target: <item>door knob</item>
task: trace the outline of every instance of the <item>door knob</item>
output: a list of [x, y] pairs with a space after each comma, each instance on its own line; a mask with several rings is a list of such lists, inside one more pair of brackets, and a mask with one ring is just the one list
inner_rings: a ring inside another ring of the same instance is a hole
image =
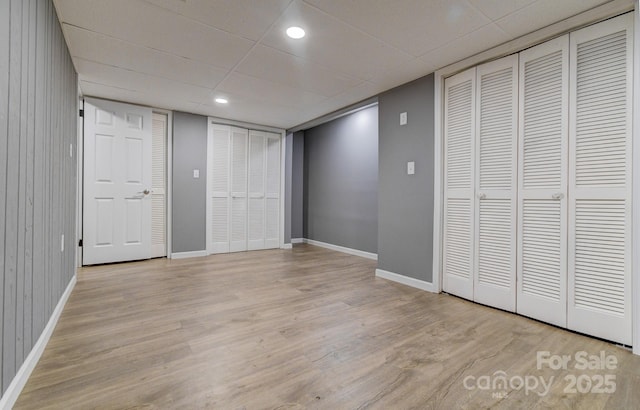
[[483, 200], [481, 199], [486, 199], [486, 194], [484, 193], [478, 193], [477, 198]]
[[140, 194], [149, 195], [151, 191], [148, 189], [146, 189], [140, 192], [137, 193]]
[[557, 193], [554, 193], [552, 196], [553, 199], [560, 200], [564, 198], [564, 194], [561, 192]]

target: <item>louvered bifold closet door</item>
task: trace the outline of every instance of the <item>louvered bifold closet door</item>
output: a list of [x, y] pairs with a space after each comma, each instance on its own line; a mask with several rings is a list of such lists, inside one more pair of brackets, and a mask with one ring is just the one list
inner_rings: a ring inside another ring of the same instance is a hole
[[281, 168], [281, 147], [280, 145], [281, 137], [278, 133], [265, 133], [266, 143], [266, 168], [265, 191], [266, 202], [265, 207], [265, 248], [280, 248], [280, 212]]
[[476, 189], [475, 208], [476, 212], [475, 227], [474, 301], [510, 311], [515, 311], [516, 303], [516, 221], [517, 204], [516, 199], [517, 190], [516, 167], [517, 161], [518, 55], [513, 55], [477, 67], [476, 129], [475, 170]]
[[208, 142], [207, 165], [208, 169], [207, 180], [209, 197], [207, 201], [208, 222], [207, 227], [207, 247], [208, 253], [229, 253], [230, 235], [230, 173], [231, 127], [215, 124], [210, 124]]
[[632, 57], [633, 15], [629, 14], [571, 33], [571, 110], [570, 114], [569, 275], [568, 328], [629, 345], [632, 341], [631, 300], [631, 228], [632, 76]]
[[230, 244], [230, 252], [247, 251], [247, 189], [248, 177], [247, 173], [248, 149], [248, 130], [239, 128], [231, 127], [231, 189], [230, 193], [231, 199]]
[[474, 68], [445, 79], [444, 140], [444, 165], [445, 169], [444, 192], [444, 211], [443, 288], [446, 292], [469, 299], [473, 299], [473, 265], [474, 257], [473, 253], [474, 203], [473, 159], [475, 135], [475, 85], [476, 69]]
[[162, 257], [166, 256], [166, 189], [167, 129], [167, 114], [153, 113], [152, 124], [152, 189], [151, 193], [152, 203], [152, 226], [151, 239], [152, 243], [151, 252], [151, 257]]
[[251, 130], [249, 133], [249, 169], [248, 192], [248, 250], [264, 249], [265, 239], [265, 138], [263, 132]]
[[560, 326], [566, 327], [567, 275], [566, 269], [567, 251], [567, 211], [568, 79], [568, 36], [563, 36], [527, 50], [520, 53], [519, 88], [519, 116], [518, 227], [517, 312], [524, 315]]

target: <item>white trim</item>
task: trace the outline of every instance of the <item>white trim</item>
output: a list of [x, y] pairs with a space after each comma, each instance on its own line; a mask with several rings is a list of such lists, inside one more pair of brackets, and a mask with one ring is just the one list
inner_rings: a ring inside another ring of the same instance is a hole
[[299, 244], [304, 243], [304, 239], [302, 238], [292, 238], [291, 240], [291, 244]]
[[167, 158], [166, 165], [166, 190], [165, 194], [166, 204], [166, 218], [165, 235], [166, 233], [165, 243], [166, 257], [170, 259], [172, 250], [172, 176], [173, 166], [172, 155], [173, 135], [172, 133], [173, 111], [153, 108], [152, 112], [167, 115], [167, 121], [166, 138], [167, 138], [166, 153]]
[[[636, 0], [634, 15], [633, 83], [632, 140], [632, 159], [631, 163], [633, 167], [632, 184], [632, 218], [631, 249], [637, 249], [638, 243], [640, 243], [640, 165], [640, 130], [640, 9], [638, 0]], [[632, 288], [632, 337], [633, 353], [640, 356], [640, 252], [632, 252], [632, 259], [631, 266], [632, 272], [631, 276]]]
[[293, 248], [293, 247], [291, 243], [286, 243], [282, 245], [281, 248], [282, 249], [288, 250]]
[[62, 295], [47, 324], [40, 336], [18, 371], [0, 400], [0, 409], [11, 409], [17, 400], [21, 392], [42, 355], [60, 317], [66, 303], [75, 286], [78, 276], [74, 274], [69, 283], [65, 291]]
[[171, 253], [171, 259], [181, 259], [199, 257], [208, 256], [208, 254], [206, 250], [200, 250], [202, 251], [197, 251], [181, 252]]
[[285, 243], [285, 223], [286, 205], [285, 207], [286, 197], [285, 187], [286, 183], [286, 131], [280, 131], [280, 149], [281, 147], [280, 160], [281, 171], [280, 178], [280, 199], [279, 236], [279, 241], [280, 247], [284, 247]]
[[83, 159], [84, 149], [84, 117], [79, 117], [79, 110], [84, 108], [84, 99], [81, 92], [80, 86], [78, 80], [78, 101], [77, 105], [78, 113], [77, 135], [76, 148], [74, 153], [77, 171], [76, 188], [76, 234], [74, 247], [76, 252], [75, 259], [75, 267], [82, 267], [82, 249], [79, 245], [83, 232], [83, 185], [84, 187], [83, 174], [84, 170], [83, 167], [84, 163]]
[[419, 289], [433, 293], [439, 293], [438, 289], [433, 285], [435, 284], [413, 278], [380, 269], [376, 269], [375, 276], [378, 277], [405, 285]]
[[305, 238], [303, 241], [308, 244], [336, 251], [353, 255], [369, 259], [375, 260], [379, 259], [377, 254], [364, 251], [331, 244]]
[[434, 290], [439, 293], [442, 289], [441, 285], [442, 269], [442, 226], [443, 220], [442, 213], [444, 193], [443, 186], [443, 148], [444, 144], [443, 137], [443, 90], [444, 76], [438, 70], [434, 77], [434, 200], [433, 239], [433, 252], [432, 256], [433, 260], [432, 275]]

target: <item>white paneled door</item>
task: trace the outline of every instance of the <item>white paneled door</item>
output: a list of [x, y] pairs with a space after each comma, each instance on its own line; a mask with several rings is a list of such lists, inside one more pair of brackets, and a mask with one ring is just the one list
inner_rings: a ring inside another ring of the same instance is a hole
[[167, 136], [168, 114], [153, 113], [152, 128], [152, 190], [151, 194], [152, 208], [152, 257], [163, 257], [167, 255], [166, 242], [167, 191], [167, 178], [166, 174], [167, 166]]
[[208, 153], [207, 236], [207, 248], [209, 253], [221, 253], [276, 248], [280, 246], [280, 167], [280, 134], [222, 125], [211, 122], [209, 126]]
[[230, 160], [231, 138], [231, 127], [215, 124], [209, 124], [207, 171], [207, 227], [207, 245], [208, 253], [228, 253], [230, 241]]
[[231, 137], [230, 186], [231, 190], [230, 195], [230, 252], [245, 251], [248, 249], [247, 238], [247, 221], [248, 199], [247, 191], [248, 173], [248, 130], [232, 127], [231, 130]]
[[476, 212], [475, 227], [474, 301], [510, 311], [515, 311], [516, 303], [516, 245], [517, 181], [516, 177], [517, 151], [517, 113], [518, 55], [513, 55], [477, 67], [477, 91], [475, 169], [475, 208]]
[[632, 341], [631, 296], [631, 257], [632, 253], [631, 226], [632, 78], [633, 16], [628, 14], [581, 30], [571, 34], [570, 55], [570, 82], [572, 86], [570, 100], [569, 241], [568, 327], [575, 330], [630, 345]]
[[556, 325], [628, 345], [632, 343], [632, 176], [632, 131], [633, 15], [628, 13], [559, 37], [510, 56], [478, 66], [446, 79], [444, 83], [444, 180], [443, 289], [449, 293]]
[[87, 265], [132, 260], [151, 258], [152, 160], [152, 114], [151, 109], [120, 103], [91, 99], [85, 99], [84, 164], [83, 264]]
[[445, 94], [444, 127], [445, 149], [444, 164], [445, 168], [444, 193], [444, 238], [443, 287], [446, 292], [468, 299], [473, 299], [473, 261], [474, 193], [473, 153], [475, 149], [475, 88], [476, 70], [473, 68], [445, 80]]
[[566, 327], [567, 309], [567, 232], [568, 90], [569, 85], [568, 66], [569, 37], [567, 35], [524, 51], [520, 53], [519, 98], [519, 173], [518, 275], [517, 308], [518, 313], [561, 326]]

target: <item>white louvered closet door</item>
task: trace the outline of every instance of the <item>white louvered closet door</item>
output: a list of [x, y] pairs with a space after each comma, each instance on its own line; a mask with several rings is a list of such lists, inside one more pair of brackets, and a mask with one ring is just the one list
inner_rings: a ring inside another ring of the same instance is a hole
[[475, 135], [475, 85], [476, 69], [472, 68], [445, 80], [444, 139], [445, 143], [444, 162], [445, 175], [444, 188], [444, 232], [443, 289], [447, 292], [468, 299], [473, 299], [473, 265], [474, 257], [473, 253], [474, 203], [473, 158]]
[[519, 193], [517, 312], [521, 314], [560, 326], [566, 327], [567, 275], [566, 267], [567, 255], [567, 216], [568, 74], [568, 58], [569, 40], [567, 35], [524, 51], [520, 53], [519, 90]]
[[207, 180], [209, 197], [207, 203], [208, 222], [207, 227], [207, 249], [209, 254], [229, 252], [230, 236], [230, 160], [231, 138], [231, 127], [215, 124], [210, 124], [208, 142]]
[[571, 97], [570, 128], [569, 277], [568, 324], [571, 329], [630, 345], [632, 341], [631, 298], [631, 220], [632, 84], [633, 16], [628, 14], [581, 30], [571, 34]]
[[249, 170], [248, 193], [248, 250], [264, 249], [265, 245], [265, 138], [263, 132], [251, 130], [249, 133]]
[[477, 67], [475, 178], [476, 189], [475, 208], [476, 212], [475, 227], [474, 301], [510, 311], [515, 311], [516, 303], [516, 233], [517, 191], [516, 166], [517, 162], [518, 56], [513, 55]]
[[231, 201], [230, 240], [230, 252], [247, 251], [247, 189], [248, 177], [247, 173], [248, 149], [248, 130], [234, 127], [231, 127], [231, 188], [230, 193]]
[[166, 256], [166, 186], [167, 182], [166, 177], [167, 141], [167, 126], [168, 118], [166, 114], [153, 113], [152, 124], [152, 189], [151, 193], [152, 207], [151, 257], [162, 257]]
[[280, 134], [270, 133], [265, 133], [266, 148], [265, 149], [266, 172], [265, 185], [265, 239], [264, 248], [280, 248], [280, 192], [281, 174], [280, 170], [281, 166], [281, 148], [280, 144], [281, 138]]

